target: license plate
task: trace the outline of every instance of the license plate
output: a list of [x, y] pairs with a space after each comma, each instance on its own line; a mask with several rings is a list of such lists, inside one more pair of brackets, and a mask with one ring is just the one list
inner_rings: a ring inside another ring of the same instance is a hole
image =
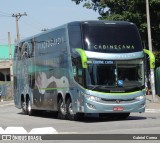
[[123, 111], [125, 109], [122, 107], [113, 107], [113, 111]]

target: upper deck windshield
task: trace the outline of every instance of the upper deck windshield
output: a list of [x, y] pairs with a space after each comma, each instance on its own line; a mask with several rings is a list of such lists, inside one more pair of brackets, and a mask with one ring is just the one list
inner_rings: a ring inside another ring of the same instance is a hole
[[109, 23], [97, 24], [89, 24], [85, 23], [87, 24], [82, 24], [83, 37], [84, 49], [88, 51], [100, 52], [107, 53], [126, 53], [142, 51], [142, 46], [141, 41], [138, 30], [134, 24], [114, 24]]
[[130, 91], [135, 91], [138, 89], [143, 89], [144, 87], [144, 69], [143, 60], [141, 59], [126, 61], [116, 61], [98, 60], [93, 59], [88, 61], [91, 63], [89, 64], [87, 69], [86, 70], [86, 74], [87, 84], [88, 88], [94, 90], [98, 90], [98, 91], [102, 90], [107, 91], [105, 90], [114, 91], [125, 91], [123, 92]]

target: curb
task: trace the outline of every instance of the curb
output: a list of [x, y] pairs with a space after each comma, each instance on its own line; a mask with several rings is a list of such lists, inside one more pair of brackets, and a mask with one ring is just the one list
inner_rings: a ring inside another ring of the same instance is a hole
[[6, 104], [0, 105], [0, 107], [11, 106], [15, 104], [13, 103], [10, 103]]
[[160, 109], [145, 109], [145, 113], [160, 113]]
[[12, 100], [8, 100], [10, 101], [1, 101], [0, 103], [0, 107], [9, 106], [14, 105], [14, 101]]

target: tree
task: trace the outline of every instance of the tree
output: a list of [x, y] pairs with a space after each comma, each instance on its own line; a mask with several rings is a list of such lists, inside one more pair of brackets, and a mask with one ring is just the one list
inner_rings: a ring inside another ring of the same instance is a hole
[[[136, 24], [139, 29], [142, 39], [147, 48], [148, 43], [147, 34], [147, 26], [146, 9], [146, 5], [145, 0], [71, 0], [74, 1], [76, 4], [83, 3], [83, 6], [89, 9], [92, 9], [99, 12], [100, 16], [99, 19], [102, 20], [123, 20], [132, 22]], [[160, 17], [160, 0], [151, 0], [149, 1], [150, 7], [151, 29], [152, 33], [152, 38], [153, 50], [156, 55], [157, 64], [158, 62], [160, 65], [160, 50], [159, 52], [160, 44], [160, 23], [159, 25]]]

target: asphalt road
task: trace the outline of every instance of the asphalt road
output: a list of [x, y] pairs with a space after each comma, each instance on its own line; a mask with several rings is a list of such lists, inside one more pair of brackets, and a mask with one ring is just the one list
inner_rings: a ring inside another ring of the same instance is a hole
[[143, 113], [141, 114], [137, 113], [131, 114], [129, 118], [125, 120], [116, 120], [100, 119], [96, 117], [87, 117], [85, 118], [81, 121], [73, 121], [63, 120], [57, 119], [53, 117], [52, 113], [47, 113], [39, 114], [36, 116], [32, 116], [24, 115], [22, 114], [20, 109], [18, 109], [11, 104], [7, 105], [9, 106], [0, 106], [0, 125], [4, 130], [8, 127], [22, 127], [28, 132], [30, 132], [33, 128], [37, 128], [52, 127], [59, 133], [57, 134], [160, 134], [160, 113]]

